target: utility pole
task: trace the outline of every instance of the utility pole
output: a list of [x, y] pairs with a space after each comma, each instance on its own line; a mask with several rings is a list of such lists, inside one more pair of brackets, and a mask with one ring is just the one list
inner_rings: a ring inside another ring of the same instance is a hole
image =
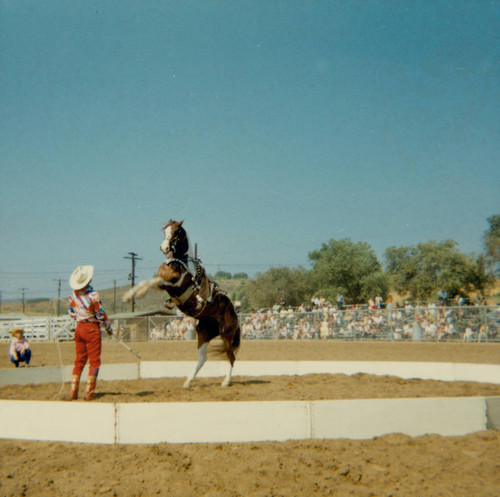
[[28, 290], [25, 288], [21, 288], [21, 292], [22, 306], [22, 312], [24, 315], [25, 311], [25, 290]]
[[[135, 285], [135, 261], [138, 260], [143, 260], [137, 256], [139, 255], [133, 252], [129, 252], [129, 256], [123, 257], [131, 260], [132, 268], [131, 272], [129, 275], [129, 280], [131, 280], [131, 287], [132, 289]], [[132, 296], [131, 303], [131, 312], [134, 312], [135, 308], [135, 302], [133, 297]]]
[[114, 287], [113, 296], [113, 313], [116, 314], [116, 279], [114, 279], [113, 282], [113, 289]]
[[59, 318], [60, 314], [60, 305], [61, 287], [61, 279], [57, 279], [59, 280], [53, 280], [58, 282], [57, 301], [57, 315]]

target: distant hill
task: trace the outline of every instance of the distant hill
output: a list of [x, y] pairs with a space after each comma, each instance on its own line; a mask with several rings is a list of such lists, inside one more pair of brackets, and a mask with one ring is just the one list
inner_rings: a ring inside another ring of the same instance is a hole
[[[109, 315], [131, 311], [131, 303], [123, 303], [122, 298], [126, 291], [130, 289], [129, 285], [116, 288], [116, 293], [114, 288], [104, 289], [98, 289], [104, 308]], [[58, 308], [57, 299], [44, 299], [38, 298], [25, 301], [25, 315], [30, 316], [57, 316]], [[165, 293], [151, 290], [145, 297], [135, 300], [134, 309], [136, 312], [158, 310], [164, 310]], [[22, 312], [22, 305], [20, 301], [9, 301], [7, 302], [2, 302], [1, 314], [18, 314]], [[235, 279], [217, 281], [221, 289], [230, 295], [245, 280]], [[59, 314], [64, 316], [67, 312], [67, 298], [65, 297], [59, 301]]]
[[[116, 297], [114, 288], [106, 289], [98, 289], [105, 309], [109, 315], [119, 313], [130, 312], [131, 308], [131, 303], [122, 303], [122, 297], [126, 291], [131, 287], [128, 286], [116, 287]], [[57, 316], [57, 300], [43, 299], [38, 298], [26, 301], [25, 306], [25, 315], [30, 316]], [[165, 293], [151, 290], [144, 298], [135, 300], [135, 311], [139, 312], [143, 311], [164, 310]], [[233, 279], [217, 280], [221, 289], [230, 295], [251, 280]], [[2, 301], [1, 315], [12, 314], [18, 314], [22, 312], [22, 306], [20, 301]], [[500, 305], [500, 280], [497, 280], [495, 287], [491, 290], [487, 299], [488, 305]], [[59, 308], [60, 315], [65, 315], [67, 312], [67, 298], [65, 297], [60, 301]], [[396, 301], [401, 301], [405, 299], [393, 292], [392, 291]]]

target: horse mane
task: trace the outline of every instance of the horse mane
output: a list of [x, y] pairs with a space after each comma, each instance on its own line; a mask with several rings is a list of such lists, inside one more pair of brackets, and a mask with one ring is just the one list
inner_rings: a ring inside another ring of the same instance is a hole
[[185, 256], [189, 256], [189, 250], [190, 248], [189, 239], [186, 231], [180, 224], [177, 232], [179, 235], [178, 240], [176, 244], [176, 251], [177, 251], [179, 255]]

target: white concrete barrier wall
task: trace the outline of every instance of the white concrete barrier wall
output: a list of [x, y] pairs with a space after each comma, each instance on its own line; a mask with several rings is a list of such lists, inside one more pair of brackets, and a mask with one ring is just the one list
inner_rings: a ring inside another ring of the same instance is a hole
[[428, 399], [392, 399], [296, 402], [187, 403], [157, 404], [121, 404], [117, 406], [117, 443], [133, 444], [163, 442], [174, 443], [215, 442], [283, 441], [293, 439], [329, 439], [334, 438], [367, 439], [395, 432], [415, 436], [434, 433], [446, 436], [460, 436], [486, 429], [486, 402], [484, 398], [432, 398]]
[[421, 362], [398, 362], [394, 361], [380, 362], [346, 361], [278, 361], [272, 362], [246, 361], [235, 364], [234, 374], [243, 376], [284, 375], [329, 374], [344, 374], [351, 375], [359, 373], [396, 376], [407, 379], [415, 378], [448, 381], [470, 381], [500, 384], [500, 365], [466, 364]]
[[[320, 374], [344, 374], [351, 375], [359, 373], [396, 376], [407, 379], [415, 378], [448, 381], [468, 381], [500, 384], [500, 365], [467, 364], [420, 362], [395, 362], [331, 361], [236, 361], [232, 375], [260, 377], [265, 376]], [[99, 379], [104, 381], [119, 380], [131, 380], [142, 378], [184, 377], [192, 372], [196, 363], [192, 361], [144, 361], [139, 363], [123, 364], [105, 364], [100, 367]], [[12, 384], [34, 384], [52, 382], [69, 382], [71, 378], [72, 366], [54, 367], [13, 368], [0, 370], [0, 386]], [[199, 373], [199, 377], [224, 377], [228, 369], [228, 361], [208, 361]], [[81, 377], [86, 378], [87, 368]]]
[[486, 398], [426, 398], [420, 399], [375, 399], [369, 400], [249, 402], [155, 403], [105, 404], [101, 403], [63, 402], [0, 401], [0, 419], [7, 421], [0, 425], [0, 438], [51, 441], [113, 444], [192, 443], [279, 441], [294, 439], [369, 439], [391, 433], [399, 433], [415, 436], [427, 434], [439, 434], [445, 436], [460, 436], [488, 429]]
[[[102, 403], [0, 400], [0, 438], [101, 443], [146, 443], [235, 442], [313, 438], [342, 438], [367, 439], [389, 433], [398, 432], [412, 436], [434, 433], [445, 435], [462, 435], [500, 425], [500, 398], [451, 398], [425, 399], [387, 399], [298, 402], [172, 403], [108, 404]], [[490, 365], [438, 363], [373, 362], [283, 361], [275, 362], [241, 361], [236, 363], [234, 374], [244, 376], [301, 375], [312, 373], [347, 374], [363, 373], [451, 381], [463, 380], [500, 384], [500, 365]], [[100, 372], [100, 380], [174, 377], [185, 376], [193, 370], [194, 362], [143, 362], [139, 364], [115, 364], [103, 365]], [[61, 368], [25, 368], [0, 371], [0, 385], [69, 381], [72, 367]], [[209, 361], [199, 376], [225, 376], [228, 367], [226, 361]]]
[[25, 401], [3, 400], [0, 404], [0, 438], [9, 439], [90, 443], [111, 444], [115, 443], [115, 405], [100, 403], [80, 403], [41, 401]]
[[117, 405], [117, 443], [151, 443], [160, 442], [179, 443], [202, 442], [242, 442], [272, 440], [282, 441], [290, 439], [299, 439], [310, 438], [310, 402], [204, 402], [201, 403], [123, 404]]
[[392, 433], [401, 433], [412, 436], [418, 436], [428, 434], [439, 434], [445, 436], [461, 436], [474, 432], [484, 430], [487, 422], [486, 415], [486, 400], [482, 398], [422, 398], [420, 399], [385, 399], [330, 401], [316, 401], [312, 403], [312, 429], [311, 438], [332, 438], [367, 439]]
[[[140, 378], [185, 377], [192, 373], [196, 365], [196, 361], [145, 361], [140, 363]], [[228, 361], [207, 361], [199, 373], [197, 377], [214, 377], [223, 376], [227, 373], [228, 365]]]
[[[398, 362], [394, 361], [380, 362], [346, 361], [236, 361], [232, 375], [247, 376], [266, 376], [320, 374], [344, 374], [351, 375], [359, 373], [396, 376], [407, 379], [415, 378], [448, 381], [470, 381], [500, 384], [500, 365], [466, 364], [422, 362]], [[140, 363], [140, 377], [145, 378], [178, 377], [184, 377], [193, 371], [196, 363], [192, 361], [164, 362], [148, 361]], [[227, 373], [228, 361], [208, 361], [199, 373], [199, 377], [222, 377]]]
[[[62, 367], [47, 367], [13, 368], [0, 370], [0, 386], [15, 384], [19, 385], [49, 383], [71, 382], [73, 366], [64, 366]], [[99, 379], [104, 381], [121, 380], [135, 380], [139, 378], [139, 364], [107, 364], [100, 367]], [[88, 373], [88, 365], [83, 370], [82, 379], [84, 382]]]

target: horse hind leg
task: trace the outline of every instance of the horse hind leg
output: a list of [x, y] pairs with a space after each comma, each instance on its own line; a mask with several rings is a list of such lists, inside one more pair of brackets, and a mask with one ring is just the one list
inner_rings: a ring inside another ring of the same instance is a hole
[[187, 377], [185, 382], [183, 386], [186, 389], [190, 388], [192, 382], [195, 378], [198, 373], [207, 360], [207, 354], [208, 342], [203, 342], [198, 348], [198, 361], [194, 370], [191, 375]]
[[237, 317], [232, 306], [227, 306], [225, 314], [225, 325], [226, 331], [220, 334], [221, 336], [226, 354], [229, 361], [229, 368], [225, 378], [220, 386], [225, 387], [231, 385], [232, 374], [235, 358], [235, 351], [239, 348], [240, 342], [240, 330]]
[[225, 378], [221, 384], [222, 387], [226, 387], [231, 385], [232, 373], [233, 368], [235, 360], [235, 355], [230, 341], [223, 337], [222, 338], [224, 345], [229, 362], [229, 367]]
[[238, 348], [240, 344], [240, 331], [238, 325], [235, 330], [231, 333], [227, 334], [222, 334], [221, 337], [223, 343], [224, 349], [228, 359], [229, 363], [229, 368], [225, 378], [220, 386], [225, 387], [231, 385], [232, 374], [233, 368], [235, 361], [235, 352]]

